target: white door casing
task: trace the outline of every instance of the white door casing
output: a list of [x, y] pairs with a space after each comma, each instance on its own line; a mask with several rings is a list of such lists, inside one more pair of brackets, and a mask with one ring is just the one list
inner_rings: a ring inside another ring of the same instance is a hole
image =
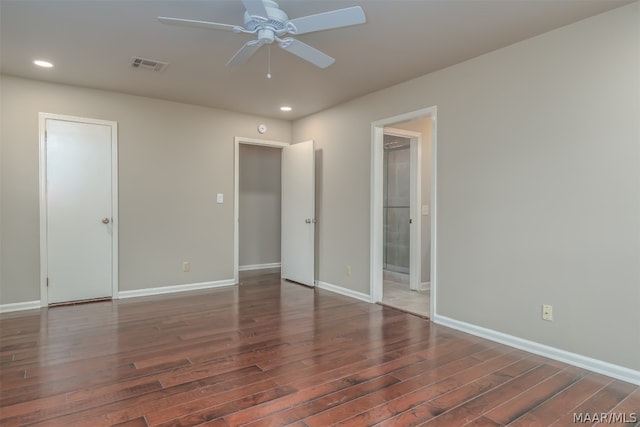
[[283, 148], [282, 159], [282, 200], [281, 277], [296, 282], [309, 286], [315, 286], [314, 270], [315, 254], [315, 178], [314, 141], [307, 141], [288, 146]]
[[117, 124], [114, 122], [40, 113], [41, 141], [40, 145], [41, 263], [41, 305], [63, 302], [108, 297], [117, 297]]

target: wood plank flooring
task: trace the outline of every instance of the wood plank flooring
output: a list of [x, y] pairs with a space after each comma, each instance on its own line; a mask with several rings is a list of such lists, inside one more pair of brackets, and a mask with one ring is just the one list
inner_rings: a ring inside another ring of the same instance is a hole
[[235, 287], [0, 314], [0, 425], [5, 426], [231, 426], [326, 426], [330, 425], [437, 426], [488, 425], [541, 426], [574, 424], [574, 413], [583, 413], [580, 425], [596, 425], [593, 415], [609, 414], [606, 425], [640, 425], [640, 387], [439, 326], [410, 314], [278, 280], [278, 274], [244, 274], [239, 287]]

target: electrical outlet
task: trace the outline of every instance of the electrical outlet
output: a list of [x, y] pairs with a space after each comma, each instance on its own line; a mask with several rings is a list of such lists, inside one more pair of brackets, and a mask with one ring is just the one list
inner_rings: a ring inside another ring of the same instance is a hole
[[551, 305], [549, 305], [543, 304], [542, 309], [542, 319], [548, 321], [553, 321], [553, 310]]
[[186, 261], [184, 262], [183, 263], [183, 272], [189, 272], [190, 270], [190, 262]]
[[351, 265], [346, 265], [345, 268], [345, 273], [347, 277], [351, 277], [352, 271]]

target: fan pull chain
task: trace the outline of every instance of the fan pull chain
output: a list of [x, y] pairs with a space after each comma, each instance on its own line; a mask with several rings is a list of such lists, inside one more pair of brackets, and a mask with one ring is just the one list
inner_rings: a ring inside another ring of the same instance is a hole
[[268, 67], [267, 78], [270, 79], [271, 79], [271, 74], [270, 70], [271, 60], [270, 50], [271, 46], [269, 44], [268, 49]]

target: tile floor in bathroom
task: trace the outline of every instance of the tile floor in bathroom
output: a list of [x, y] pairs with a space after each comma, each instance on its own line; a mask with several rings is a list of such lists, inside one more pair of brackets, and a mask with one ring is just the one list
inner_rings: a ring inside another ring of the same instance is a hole
[[429, 291], [413, 291], [409, 289], [409, 284], [396, 281], [389, 279], [385, 279], [383, 286], [383, 296], [382, 303], [389, 306], [422, 316], [429, 317], [430, 295]]

